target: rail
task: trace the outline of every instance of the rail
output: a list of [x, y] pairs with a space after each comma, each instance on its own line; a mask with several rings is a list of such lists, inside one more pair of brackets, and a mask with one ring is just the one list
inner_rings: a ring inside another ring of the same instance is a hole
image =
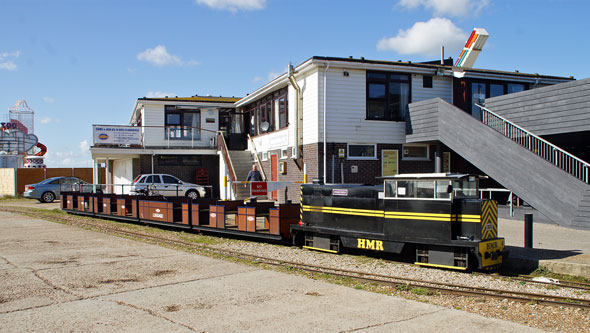
[[263, 168], [257, 152], [255, 144], [253, 140], [249, 134], [247, 134], [248, 139], [251, 145], [254, 152], [255, 159], [259, 169], [262, 176], [263, 181], [266, 181], [267, 179]]
[[[93, 184], [85, 183], [83, 184], [60, 184], [60, 192], [69, 192], [104, 194], [123, 194], [146, 195], [184, 196], [192, 190], [185, 184], [152, 183], [145, 185], [139, 185], [131, 183], [119, 184]], [[211, 194], [212, 190], [212, 185], [196, 185], [206, 189], [206, 193]]]
[[488, 126], [502, 134], [506, 137], [551, 163], [576, 178], [588, 184], [590, 183], [589, 174], [590, 164], [571, 154], [525, 129], [519, 126], [479, 104], [475, 104], [482, 110], [482, 122]]

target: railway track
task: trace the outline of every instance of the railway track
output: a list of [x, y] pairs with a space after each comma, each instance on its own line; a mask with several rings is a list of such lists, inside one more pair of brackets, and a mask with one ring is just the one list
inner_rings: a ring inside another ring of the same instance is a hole
[[[405, 288], [423, 288], [444, 294], [477, 297], [486, 297], [500, 299], [506, 299], [526, 303], [532, 303], [548, 305], [590, 309], [590, 300], [537, 293], [530, 293], [510, 290], [475, 287], [471, 286], [415, 279], [399, 276], [384, 275], [353, 270], [347, 270], [295, 262], [259, 256], [232, 250], [222, 249], [216, 247], [186, 241], [148, 234], [144, 232], [126, 230], [99, 222], [89, 221], [94, 218], [83, 218], [71, 216], [66, 218], [35, 212], [3, 207], [1, 210], [20, 214], [25, 214], [40, 218], [58, 220], [63, 223], [94, 229], [112, 234], [148, 241], [159, 244], [166, 244], [170, 246], [188, 248], [198, 252], [217, 255], [280, 267], [299, 270], [314, 274], [328, 274], [339, 277], [355, 279], [359, 281], [382, 284], [396, 288], [401, 285]], [[560, 284], [559, 287], [590, 290], [590, 285], [579, 283], [568, 283]], [[527, 277], [511, 277], [517, 280], [533, 283], [544, 283], [538, 281], [534, 281]]]

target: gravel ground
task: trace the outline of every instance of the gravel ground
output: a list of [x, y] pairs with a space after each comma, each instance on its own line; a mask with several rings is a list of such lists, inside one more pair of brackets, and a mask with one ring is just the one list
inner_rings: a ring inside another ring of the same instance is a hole
[[[301, 263], [306, 263], [344, 269], [361, 271], [430, 281], [454, 283], [463, 285], [537, 293], [542, 293], [567, 297], [590, 299], [590, 291], [583, 291], [551, 285], [544, 285], [515, 281], [496, 275], [483, 275], [427, 268], [393, 262], [381, 259], [359, 255], [336, 255], [265, 243], [238, 240], [175, 232], [141, 226], [111, 222], [83, 217], [58, 215], [62, 219], [71, 221], [82, 220], [100, 224], [118, 225], [124, 229], [142, 230], [171, 238], [187, 240], [219, 248], [238, 251], [259, 256]], [[510, 321], [549, 331], [590, 332], [590, 311], [567, 307], [560, 307], [514, 302], [507, 299], [496, 299], [443, 295], [405, 288], [377, 287], [356, 284], [355, 288], [371, 290], [474, 313], [489, 317]], [[18, 203], [0, 202], [0, 206], [18, 206]]]

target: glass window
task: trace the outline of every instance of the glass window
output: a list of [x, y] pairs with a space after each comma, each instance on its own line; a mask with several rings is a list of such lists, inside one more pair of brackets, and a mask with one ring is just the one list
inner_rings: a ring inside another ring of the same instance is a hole
[[279, 128], [281, 129], [287, 127], [288, 114], [287, 111], [288, 108], [287, 103], [287, 97], [285, 94], [283, 97], [279, 98]]
[[507, 92], [508, 94], [518, 92], [524, 91], [525, 89], [525, 88], [524, 84], [519, 84], [509, 83], [507, 88], [508, 92]]
[[48, 183], [51, 184], [59, 184], [60, 180], [61, 179], [56, 179], [50, 182]]
[[394, 181], [386, 181], [385, 184], [385, 197], [389, 198], [393, 198], [396, 197], [396, 182]]
[[438, 180], [440, 181], [436, 181], [436, 198], [445, 199], [449, 199], [450, 197], [449, 189], [450, 183], [449, 181], [442, 181]]
[[433, 86], [433, 77], [431, 76], [424, 75], [423, 78], [423, 88], [432, 88]]
[[397, 197], [402, 198], [411, 198], [415, 197], [416, 191], [416, 183], [412, 181], [397, 181]]
[[432, 199], [435, 197], [434, 194], [435, 182], [431, 180], [427, 180], [429, 181], [416, 181], [416, 197], [419, 198], [425, 198]]
[[378, 72], [367, 72], [367, 119], [372, 120], [380, 120], [405, 121], [408, 105], [410, 102], [410, 79], [409, 75], [405, 74]]
[[486, 92], [487, 91], [485, 83], [472, 83], [472, 116], [481, 121], [481, 109], [475, 104], [483, 105], [485, 104]]
[[490, 84], [490, 92], [489, 97], [494, 97], [504, 95], [504, 85], [502, 84]]
[[201, 122], [199, 110], [181, 111], [177, 111], [174, 106], [166, 106], [166, 108], [171, 110], [166, 110], [165, 121], [166, 130], [165, 133], [165, 138], [177, 140], [200, 140], [200, 130]]
[[374, 145], [361, 145], [349, 144], [348, 147], [348, 158], [351, 159], [372, 159], [376, 158], [376, 146]]
[[461, 180], [457, 180], [453, 181], [453, 194], [455, 198], [479, 198], [478, 191], [478, 185], [477, 180], [469, 180], [463, 179]]
[[402, 157], [403, 159], [428, 160], [429, 158], [429, 146], [427, 145], [404, 145], [403, 148], [403, 153]]
[[178, 184], [179, 182], [179, 180], [174, 177], [167, 175], [163, 175], [162, 178], [163, 183], [168, 184]]
[[146, 180], [148, 176], [144, 176], [137, 182], [140, 183], [145, 183], [148, 181]]
[[159, 176], [151, 175], [146, 178], [145, 183], [160, 183], [159, 178]]

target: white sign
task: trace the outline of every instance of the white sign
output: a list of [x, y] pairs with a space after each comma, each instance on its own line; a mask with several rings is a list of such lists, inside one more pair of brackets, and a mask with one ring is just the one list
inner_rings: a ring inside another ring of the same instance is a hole
[[38, 143], [38, 139], [36, 135], [32, 134], [27, 134], [19, 130], [13, 130], [10, 132], [0, 131], [0, 151], [7, 152], [20, 152], [18, 153], [26, 152], [32, 149]]
[[93, 141], [94, 145], [107, 144], [130, 145], [141, 145], [141, 128], [133, 126], [122, 126], [100, 125], [93, 125]]

